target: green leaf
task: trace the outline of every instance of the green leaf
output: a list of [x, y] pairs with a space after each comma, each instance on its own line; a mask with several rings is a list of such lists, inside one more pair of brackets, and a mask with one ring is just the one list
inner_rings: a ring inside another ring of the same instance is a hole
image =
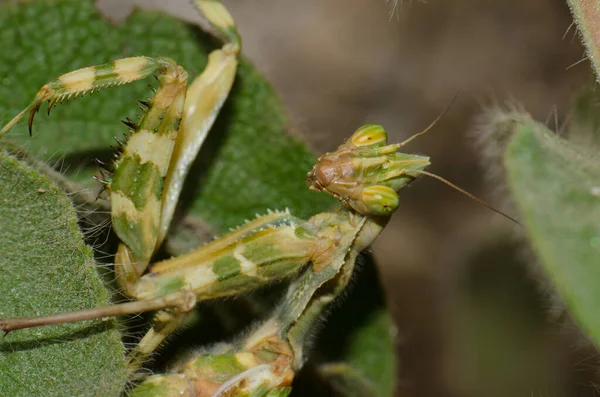
[[331, 385], [333, 389], [343, 396], [352, 397], [361, 397], [376, 396], [373, 385], [358, 371], [350, 365], [345, 363], [336, 363], [332, 364], [326, 364], [319, 367], [319, 372]]
[[588, 335], [600, 344], [600, 317], [597, 312], [600, 302], [600, 193], [600, 164], [597, 158], [592, 158], [558, 137], [542, 125], [525, 116], [513, 120], [513, 136], [506, 150], [505, 157], [509, 185], [514, 199], [519, 207], [530, 239], [541, 263], [558, 290], [576, 320]]
[[[64, 312], [106, 305], [111, 301], [95, 269], [91, 248], [83, 244], [74, 208], [64, 193], [50, 181], [0, 149], [0, 318], [31, 316]], [[97, 396], [116, 395], [125, 383], [123, 348], [114, 320], [107, 320], [63, 325], [15, 331], [5, 336], [0, 343], [0, 394], [8, 396], [64, 396], [67, 389], [70, 395], [82, 395]]]
[[[336, 373], [321, 369], [322, 374], [327, 375], [332, 387], [343, 395], [368, 397], [373, 396], [393, 396], [396, 374], [396, 356], [394, 338], [397, 332], [380, 291], [377, 271], [371, 256], [363, 255], [360, 258], [356, 285], [350, 286], [350, 292], [343, 305], [332, 313], [327, 325], [320, 336], [319, 352], [325, 361], [334, 363], [329, 369], [344, 369]], [[352, 389], [354, 394], [347, 394], [347, 389]]]
[[543, 291], [539, 287], [539, 280], [532, 279], [523, 250], [523, 244], [503, 233], [491, 233], [483, 237], [465, 260], [464, 271], [452, 295], [452, 307], [446, 312], [448, 320], [446, 335], [450, 348], [445, 359], [453, 363], [449, 376], [460, 379], [458, 389], [461, 395], [484, 397], [501, 396], [528, 396], [533, 391], [559, 391], [569, 374], [556, 351], [556, 329], [549, 326], [547, 315], [548, 303]]
[[[304, 218], [336, 206], [334, 198], [307, 190], [304, 179], [316, 158], [295, 133], [279, 100], [263, 77], [245, 60], [240, 66], [232, 93], [190, 173], [180, 204], [181, 212], [174, 221], [179, 223], [186, 214], [206, 222], [217, 235], [268, 209], [289, 208], [296, 215]], [[71, 70], [120, 58], [138, 55], [171, 57], [183, 66], [193, 79], [205, 67], [208, 52], [221, 45], [197, 29], [159, 13], [137, 12], [118, 26], [103, 19], [94, 8], [92, 0], [41, 0], [8, 5], [0, 12], [0, 40], [3, 50], [0, 56], [0, 123], [6, 122], [27, 105], [35, 93], [44, 83]], [[114, 145], [113, 136], [119, 137], [127, 131], [118, 120], [137, 116], [136, 100], [147, 98], [151, 93], [145, 81], [96, 93], [55, 108], [49, 117], [42, 111], [36, 115], [33, 138], [29, 138], [26, 123], [21, 123], [6, 137], [16, 141], [30, 153], [55, 165], [73, 179], [99, 190], [90, 177], [97, 170], [92, 160], [95, 156], [109, 162], [112, 152], [108, 145]], [[341, 361], [351, 356], [353, 367], [364, 369], [365, 376], [376, 375], [372, 380], [380, 391], [379, 396], [390, 396], [393, 389], [395, 365], [390, 316], [385, 310], [380, 287], [376, 279], [360, 274], [357, 287], [349, 293], [349, 301], [372, 302], [364, 306], [364, 314], [356, 318], [352, 312], [331, 316], [351, 319], [341, 330], [352, 341], [360, 341], [363, 333], [376, 336], [378, 343], [366, 344], [372, 357], [383, 357], [377, 371], [359, 354], [340, 354], [323, 359]], [[35, 368], [29, 368], [29, 378], [35, 378]], [[322, 344], [314, 348], [314, 356], [319, 355]], [[65, 388], [63, 395], [78, 394]], [[361, 346], [350, 341], [346, 347]], [[83, 367], [73, 359], [74, 367]], [[90, 376], [89, 383], [98, 381]], [[49, 380], [41, 378], [40, 385]], [[23, 288], [16, 282], [14, 288]]]

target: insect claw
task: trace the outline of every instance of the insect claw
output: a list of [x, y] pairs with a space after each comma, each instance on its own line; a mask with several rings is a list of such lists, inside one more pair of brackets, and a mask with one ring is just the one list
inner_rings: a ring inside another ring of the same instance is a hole
[[32, 135], [32, 130], [33, 120], [36, 112], [37, 113], [38, 112], [41, 105], [41, 103], [37, 103], [31, 110], [29, 114], [28, 126], [30, 138]]

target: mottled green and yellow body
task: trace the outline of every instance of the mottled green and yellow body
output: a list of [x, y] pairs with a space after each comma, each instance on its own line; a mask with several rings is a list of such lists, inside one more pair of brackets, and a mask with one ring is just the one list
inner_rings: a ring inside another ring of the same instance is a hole
[[302, 229], [312, 227], [306, 222], [294, 217], [288, 212], [273, 212], [256, 219], [221, 237], [187, 254], [160, 262], [152, 265], [148, 273], [143, 276], [136, 285], [135, 295], [138, 299], [158, 297], [177, 291], [184, 287], [195, 293], [200, 300], [235, 295], [296, 274], [311, 255], [315, 240], [314, 235]]
[[151, 101], [147, 105], [140, 122], [132, 125], [131, 135], [122, 151], [120, 158], [115, 162], [113, 174], [107, 184], [110, 194], [113, 228], [122, 242], [118, 252], [116, 262], [133, 267], [117, 274], [130, 278], [124, 284], [134, 280], [142, 274], [159, 244], [158, 235], [160, 228], [163, 188], [181, 123], [187, 86], [187, 73], [172, 61], [160, 69], [162, 73], [158, 75], [159, 87]]
[[0, 132], [0, 136], [4, 135], [24, 113], [29, 112], [29, 126], [31, 131], [33, 117], [43, 102], [48, 101], [49, 110], [56, 104], [85, 93], [105, 88], [124, 84], [151, 76], [156, 75], [160, 85], [151, 101], [142, 103], [144, 112], [139, 123], [130, 123], [131, 135], [119, 158], [115, 163], [111, 178], [107, 181], [112, 205], [113, 228], [123, 244], [119, 250], [118, 262], [128, 269], [118, 273], [125, 277], [126, 283], [141, 275], [159, 243], [158, 234], [160, 228], [163, 188], [182, 118], [186, 94], [188, 74], [172, 60], [167, 58], [133, 57], [113, 61], [102, 65], [89, 67], [65, 74], [43, 86], [38, 92], [33, 102]]
[[[239, 342], [200, 354], [178, 367], [175, 373], [151, 376], [132, 392], [133, 397], [199, 396], [286, 396], [290, 393], [292, 380], [305, 361], [305, 346], [311, 330], [325, 308], [344, 290], [352, 275], [356, 259], [361, 251], [368, 247], [386, 225], [390, 217], [374, 214], [367, 210], [362, 213], [349, 206], [334, 212], [318, 214], [305, 223], [294, 221], [295, 227], [302, 227], [301, 239], [312, 240], [312, 248], [302, 264], [300, 276], [291, 283], [285, 296], [271, 316], [246, 337]], [[419, 175], [411, 175], [410, 171], [421, 171], [430, 163], [426, 157], [418, 156], [396, 157], [394, 152], [387, 149], [377, 152], [379, 147], [386, 147], [387, 135], [379, 126], [377, 135], [383, 138], [373, 147], [374, 151], [358, 153], [351, 164], [345, 160], [349, 153], [360, 148], [354, 141], [366, 132], [361, 128], [344, 144], [335, 151], [322, 156], [308, 176], [308, 180], [315, 180], [322, 171], [321, 167], [326, 167], [331, 181], [350, 181], [353, 175], [358, 179], [372, 182], [368, 186], [377, 187], [377, 181], [381, 181], [400, 190]], [[345, 203], [350, 199], [360, 201], [361, 197], [350, 197], [339, 189], [340, 194], [327, 191]], [[364, 170], [374, 162], [384, 165], [365, 174]], [[386, 197], [380, 197], [378, 202], [391, 207], [395, 201], [386, 202]], [[241, 240], [236, 249], [245, 250], [245, 245]], [[357, 183], [359, 189], [365, 187]], [[321, 288], [327, 282], [327, 288]]]
[[187, 87], [188, 74], [170, 58], [135, 57], [122, 59], [68, 73], [44, 85], [37, 93], [32, 103], [0, 131], [0, 139], [28, 112], [30, 131], [34, 115], [46, 100], [50, 109], [58, 103], [88, 92], [127, 83], [155, 75], [160, 85], [149, 101], [138, 103], [143, 112], [139, 122], [125, 121], [131, 132], [112, 168], [112, 174], [104, 182], [110, 193], [113, 229], [121, 242], [115, 257], [115, 273], [118, 284], [126, 295], [139, 301], [76, 313], [30, 319], [10, 319], [0, 322], [0, 329], [7, 331], [32, 326], [144, 311], [157, 310], [152, 327], [127, 357], [130, 373], [134, 373], [148, 356], [181, 324], [197, 301], [235, 295], [284, 279], [291, 279], [287, 292], [271, 315], [244, 338], [197, 355], [169, 374], [151, 376], [132, 391], [132, 396], [216, 396], [288, 396], [296, 373], [305, 363], [308, 335], [324, 309], [343, 291], [352, 276], [357, 256], [379, 235], [398, 206], [398, 192], [419, 176], [429, 164], [429, 157], [396, 153], [402, 144], [388, 144], [386, 131], [379, 125], [364, 125], [335, 151], [321, 156], [306, 178], [311, 189], [331, 194], [342, 203], [340, 210], [318, 214], [307, 220], [296, 218], [287, 211], [270, 212], [187, 254], [152, 264], [151, 260], [166, 236], [186, 175], [233, 84], [241, 45], [233, 20], [221, 2], [216, 0], [195, 0], [195, 4], [225, 41], [223, 47], [211, 52], [206, 70]]

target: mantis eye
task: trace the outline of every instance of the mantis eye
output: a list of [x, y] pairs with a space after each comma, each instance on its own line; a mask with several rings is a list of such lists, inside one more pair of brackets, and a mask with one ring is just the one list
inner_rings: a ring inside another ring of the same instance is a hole
[[376, 147], [379, 146], [383, 146], [387, 144], [387, 133], [381, 125], [373, 124], [368, 124], [361, 127], [354, 132], [350, 139], [351, 142], [358, 147], [372, 146]]
[[363, 190], [361, 198], [370, 215], [387, 216], [395, 211], [399, 204], [399, 198], [397, 193], [391, 188], [381, 185], [368, 186]]

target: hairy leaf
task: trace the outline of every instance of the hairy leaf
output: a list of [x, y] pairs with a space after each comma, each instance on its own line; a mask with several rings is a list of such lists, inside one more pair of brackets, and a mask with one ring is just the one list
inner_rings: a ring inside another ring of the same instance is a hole
[[[31, 316], [58, 313], [106, 305], [109, 301], [108, 295], [96, 271], [91, 248], [83, 244], [74, 209], [65, 194], [50, 181], [0, 149], [0, 318]], [[54, 396], [75, 395], [103, 396], [116, 395], [125, 383], [123, 348], [114, 320], [94, 321], [15, 331], [5, 336], [0, 342], [0, 395], [13, 396]]]
[[577, 149], [558, 137], [541, 124], [525, 116], [513, 121], [514, 134], [506, 150], [505, 157], [509, 184], [515, 201], [520, 208], [528, 234], [542, 264], [575, 318], [589, 336], [600, 343], [600, 317], [597, 310], [600, 303], [600, 289], [597, 281], [600, 277], [600, 183], [598, 179], [600, 168], [598, 160]]

